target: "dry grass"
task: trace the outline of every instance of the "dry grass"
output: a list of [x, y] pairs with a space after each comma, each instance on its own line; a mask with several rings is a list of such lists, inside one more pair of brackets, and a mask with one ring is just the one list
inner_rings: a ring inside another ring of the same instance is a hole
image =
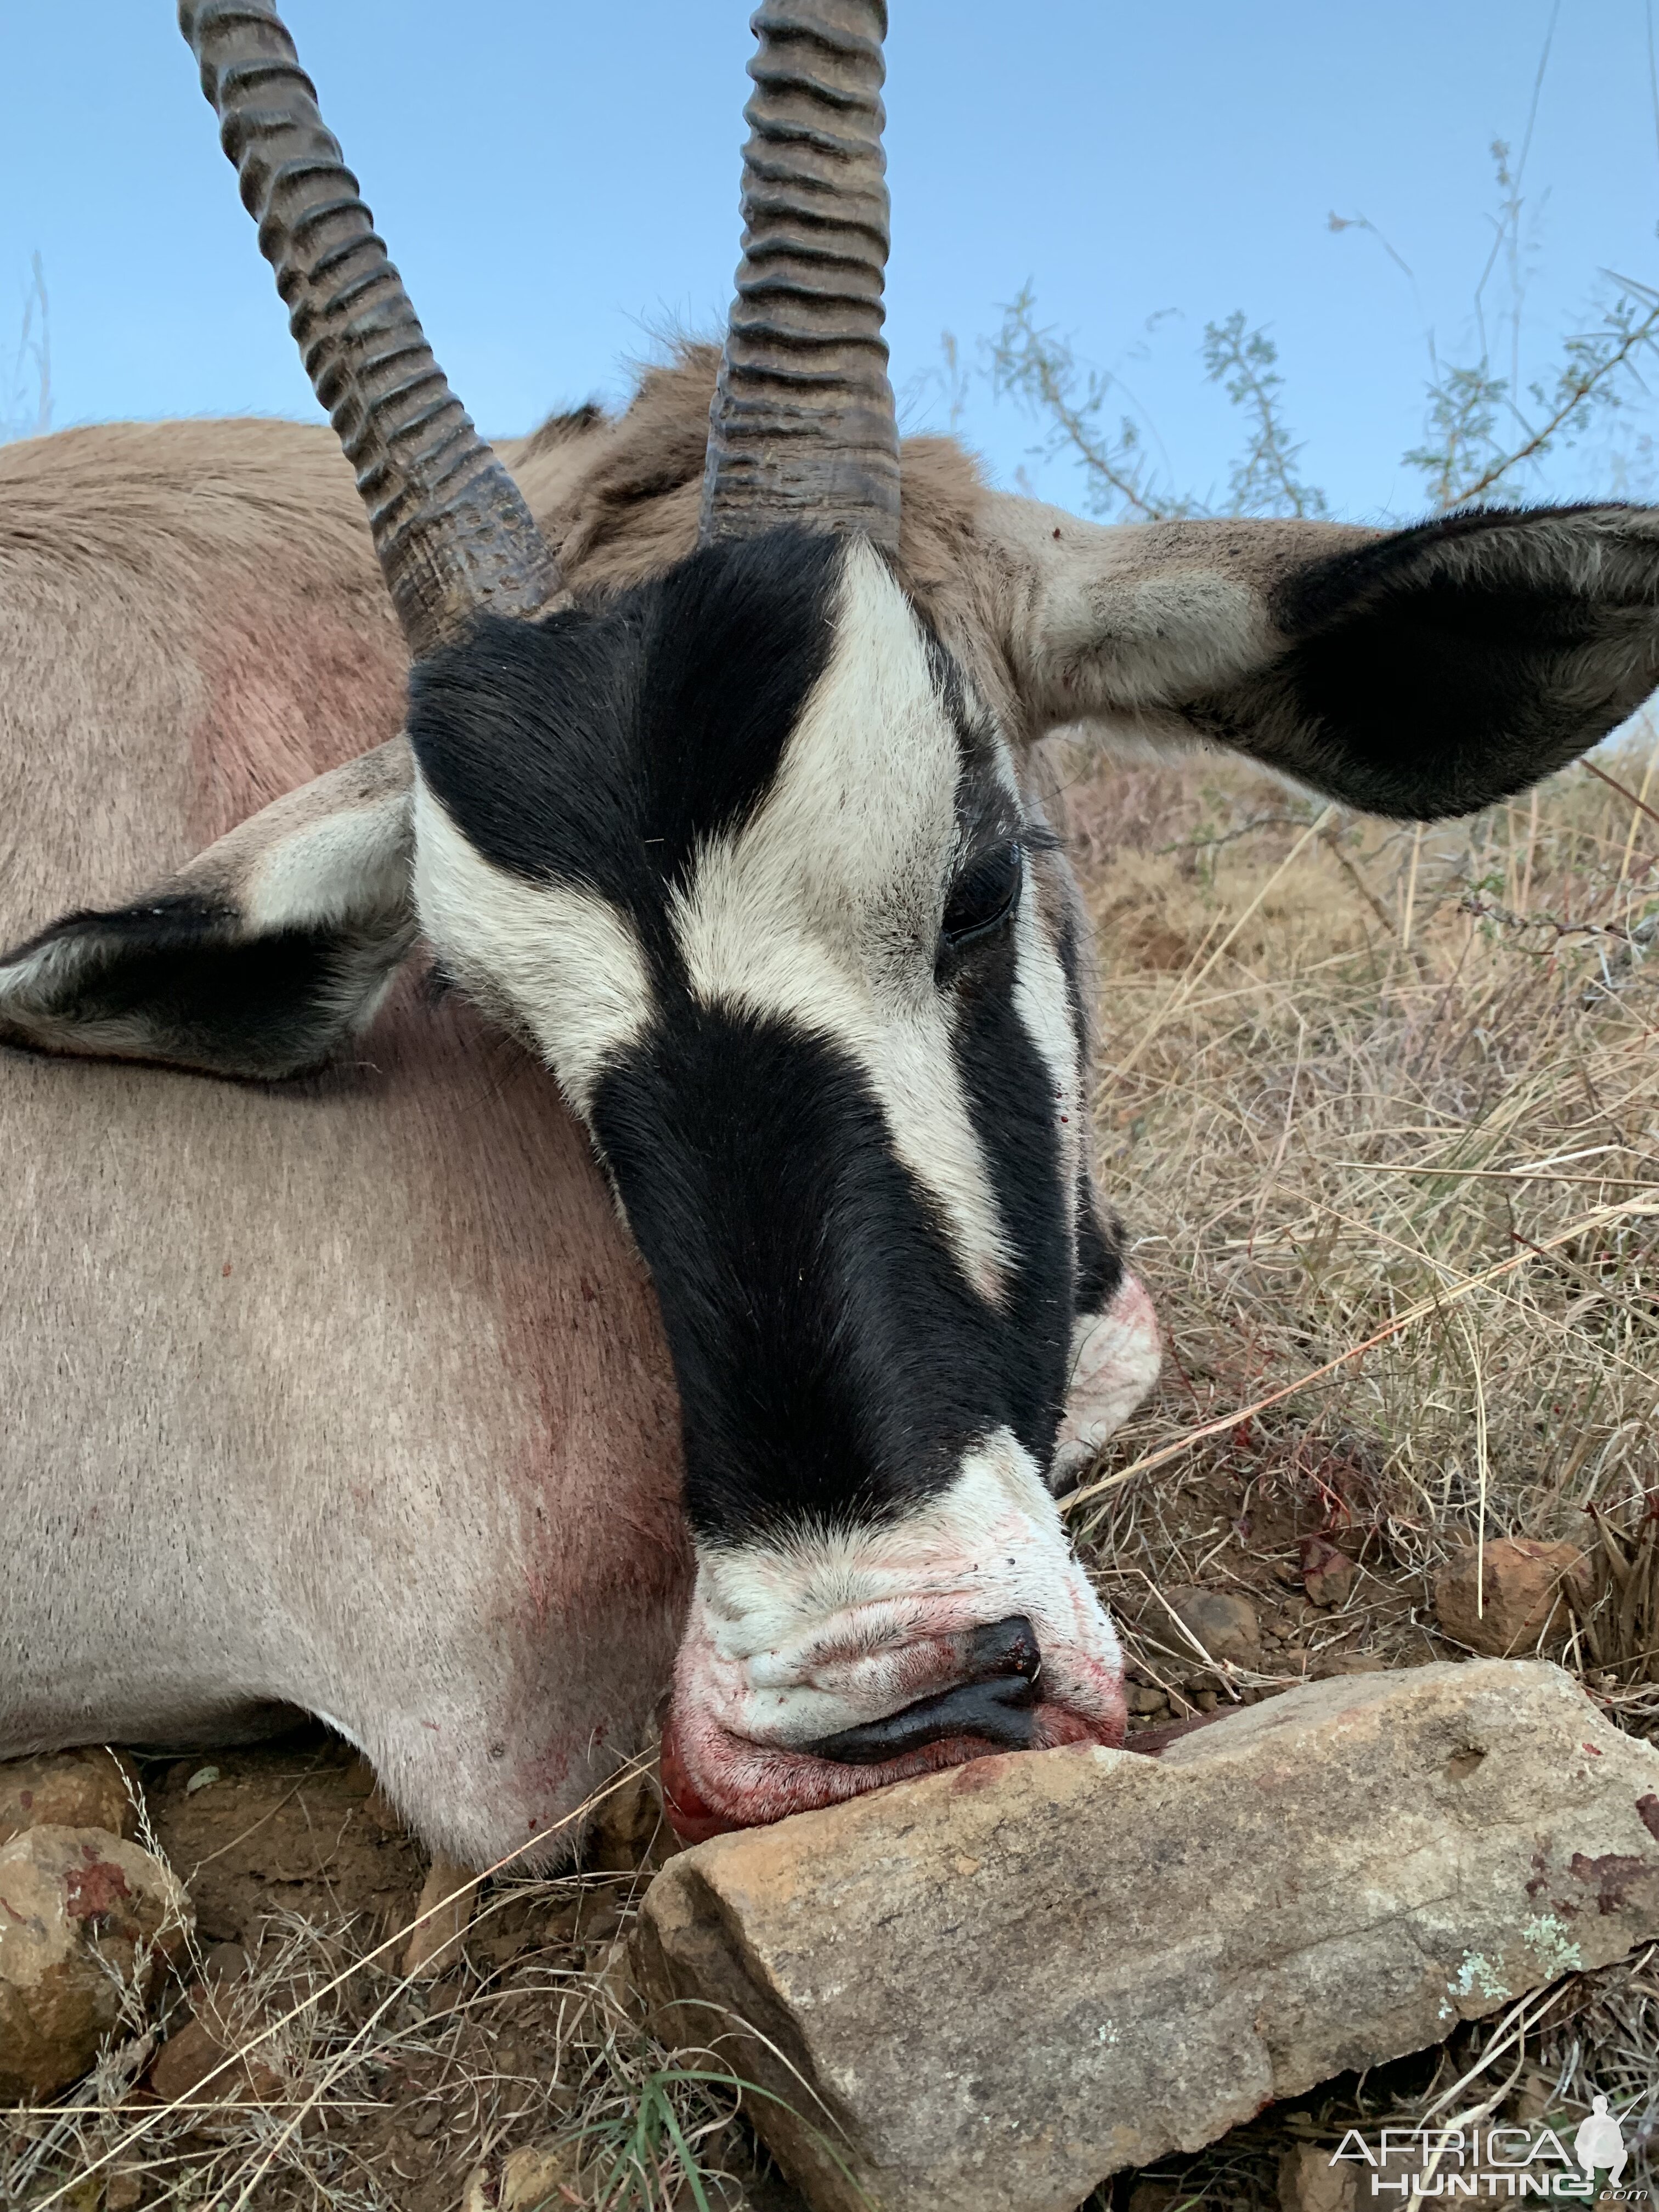
[[[1092, 776], [1072, 793], [1074, 834], [1098, 926], [1104, 1030], [1097, 1115], [1102, 1182], [1127, 1219], [1133, 1256], [1164, 1316], [1170, 1359], [1159, 1396], [1120, 1437], [1074, 1510], [1074, 1526], [1105, 1561], [1164, 1570], [1182, 1543], [1181, 1497], [1217, 1468], [1316, 1499], [1334, 1529], [1365, 1517], [1395, 1557], [1422, 1567], [1481, 1531], [1589, 1539], [1592, 1504], [1625, 1517], [1656, 1491], [1652, 1440], [1659, 1403], [1659, 962], [1646, 958], [1659, 915], [1659, 822], [1578, 768], [1527, 801], [1418, 835], [1327, 816], [1238, 769], [1138, 767]], [[1659, 801], [1659, 776], [1640, 750], [1613, 769]], [[1424, 1316], [1356, 1358], [1350, 1354], [1419, 1307]], [[1211, 1421], [1219, 1431], [1191, 1449], [1183, 1440]], [[1289, 1389], [1266, 1413], [1237, 1412]]]
[[[1428, 1601], [1430, 1573], [1457, 1546], [1510, 1532], [1594, 1542], [1604, 1525], [1599, 1600], [1568, 1653], [1600, 1701], [1629, 1728], [1659, 1726], [1659, 768], [1645, 739], [1607, 765], [1654, 815], [1579, 767], [1530, 799], [1419, 836], [1328, 814], [1235, 766], [1106, 763], [1073, 779], [1071, 833], [1099, 929], [1103, 1036], [1097, 1115], [1099, 1163], [1168, 1334], [1165, 1383], [1071, 1501], [1082, 1548], [1126, 1622], [1139, 1681], [1176, 1709], [1326, 1670], [1443, 1655]], [[635, 2024], [616, 1962], [641, 1876], [495, 1885], [459, 1967], [435, 1990], [406, 1983], [358, 1926], [274, 1923], [224, 2021], [281, 2075], [283, 2095], [260, 2106], [161, 2112], [132, 2087], [151, 2048], [137, 2017], [72, 2104], [14, 2124], [0, 2153], [0, 2199], [94, 2208], [108, 2173], [144, 2168], [146, 2203], [441, 2212], [482, 2165], [488, 2204], [513, 2147], [551, 2141], [563, 2161], [548, 2203], [675, 2208], [770, 2203], [719, 2052], [669, 2055]], [[1271, 2206], [1279, 2151], [1348, 2125], [1476, 2108], [1576, 2124], [1595, 2086], [1652, 2140], [1659, 1983], [1650, 1958], [1556, 1990], [1427, 2055], [1268, 2116], [1168, 2173], [1170, 2204]], [[1250, 1593], [1267, 1629], [1260, 1666], [1220, 1680], [1194, 1669], [1158, 1593], [1193, 1582]], [[1304, 1605], [1295, 1565], [1303, 1536], [1334, 1542], [1360, 1565], [1352, 1595], [1334, 1609]], [[601, 1899], [600, 1940], [585, 1939], [575, 1909], [581, 1893]]]
[[[1601, 1704], [1628, 1729], [1659, 1732], [1659, 744], [1643, 732], [1595, 772], [1570, 769], [1532, 799], [1420, 834], [1346, 819], [1231, 765], [1124, 763], [1084, 773], [1068, 791], [1073, 841], [1097, 927], [1103, 1036], [1096, 1114], [1098, 1166], [1167, 1332], [1164, 1382], [1069, 1501], [1081, 1548], [1123, 1621], [1136, 1675], [1170, 1700], [1261, 1694], [1312, 1673], [1455, 1655], [1432, 1620], [1431, 1571], [1456, 1548], [1504, 1534], [1572, 1538], [1593, 1555], [1598, 1593], [1566, 1653]], [[1170, 2205], [1272, 2206], [1285, 2142], [1474, 2107], [1575, 2124], [1601, 2087], [1638, 2142], [1627, 2182], [1652, 2181], [1659, 2148], [1659, 1980], [1648, 1960], [1565, 1983], [1507, 2020], [1462, 2031], [1448, 2048], [1264, 2119], [1168, 2173]], [[1158, 1593], [1196, 1582], [1249, 1594], [1265, 1623], [1260, 1668], [1196, 1673]], [[1351, 1599], [1328, 1611], [1296, 1601], [1299, 1537], [1340, 1546], [1361, 1568]]]

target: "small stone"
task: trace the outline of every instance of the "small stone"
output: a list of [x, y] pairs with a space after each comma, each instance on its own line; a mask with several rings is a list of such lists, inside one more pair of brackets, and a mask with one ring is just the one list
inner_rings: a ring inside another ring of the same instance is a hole
[[1126, 2212], [1174, 2212], [1186, 2194], [1178, 2185], [1141, 2176], [1134, 2181], [1128, 2192]]
[[550, 2142], [517, 2148], [498, 2162], [493, 2160], [475, 2168], [467, 2179], [461, 2212], [537, 2212], [581, 2200], [575, 2190], [581, 2171], [579, 2145], [565, 2142]]
[[1376, 1652], [1316, 1652], [1307, 1663], [1307, 1678], [1311, 1681], [1330, 1681], [1338, 1674], [1387, 1674], [1387, 1662], [1376, 1656]]
[[593, 1969], [598, 1984], [612, 2003], [630, 2020], [643, 2021], [645, 2009], [637, 1983], [629, 1937], [615, 1936], [595, 1962]]
[[193, 1923], [189, 1900], [172, 1869], [137, 1845], [107, 1831], [46, 1823], [27, 1830], [0, 1849], [0, 2104], [35, 2102], [70, 2084], [87, 2070], [119, 2015], [123, 1987], [135, 1985], [146, 1995], [161, 1962], [180, 1949]]
[[132, 2212], [143, 2202], [146, 2183], [143, 2166], [118, 2163], [109, 2169], [105, 2184], [104, 2203], [105, 2212]]
[[1333, 2163], [1329, 2148], [1306, 2143], [1293, 2146], [1280, 2155], [1278, 2179], [1281, 2212], [1356, 2212], [1358, 2202], [1358, 2168], [1352, 2163]]
[[138, 1802], [136, 1783], [130, 1790], [127, 1774], [114, 1753], [103, 1747], [88, 1747], [0, 1764], [0, 1847], [27, 1829], [46, 1825], [98, 1829], [131, 1838], [137, 1834]]
[[[1482, 1658], [1315, 1682], [1194, 1727], [1153, 1759], [1093, 1745], [1000, 1755], [696, 1846], [673, 1859], [647, 1893], [635, 1946], [635, 1967], [661, 2040], [705, 2044], [710, 2012], [758, 2028], [723, 2061], [770, 2094], [752, 2100], [753, 2121], [818, 2212], [846, 2212], [866, 2200], [900, 2212], [1071, 2212], [1108, 2175], [1198, 2148], [1274, 2101], [1444, 2040], [1459, 2021], [1490, 2016], [1565, 1973], [1592, 1971], [1659, 1935], [1659, 1836], [1643, 1808], [1659, 1801], [1659, 1750], [1615, 1729], [1559, 1668]], [[834, 2144], [804, 2117], [828, 2109], [837, 2122]]]
[[1352, 1595], [1358, 1573], [1357, 1564], [1321, 1536], [1307, 1534], [1300, 1541], [1302, 1583], [1310, 1601], [1322, 1607], [1340, 1607]]
[[402, 1973], [410, 1980], [434, 1979], [459, 1961], [462, 1938], [477, 1910], [480, 1881], [469, 1869], [441, 1853], [434, 1856], [421, 1891], [402, 1960]]
[[1212, 1661], [1255, 1668], [1261, 1657], [1259, 1622], [1255, 1609], [1249, 1601], [1237, 1594], [1178, 1586], [1164, 1593], [1173, 1611]]
[[1166, 1709], [1168, 1701], [1162, 1689], [1136, 1685], [1127, 1685], [1125, 1693], [1128, 1711], [1137, 1715], [1146, 1715], [1159, 1712]]
[[1389, 1671], [1387, 1662], [1373, 1653], [1317, 1653], [1310, 1662], [1309, 1670], [1310, 1680], [1325, 1680], [1339, 1677], [1383, 1673]]
[[217, 1987], [240, 1978], [248, 1972], [250, 1963], [247, 1951], [238, 1942], [225, 1941], [211, 1944], [204, 1952], [201, 1963], [201, 1979], [210, 1987]]
[[1456, 1555], [1436, 1577], [1434, 1594], [1436, 1618], [1447, 1636], [1479, 1651], [1502, 1656], [1528, 1656], [1540, 1647], [1547, 1652], [1559, 1651], [1568, 1639], [1571, 1618], [1570, 1596], [1587, 1607], [1590, 1594], [1589, 1565], [1584, 1554], [1570, 1542], [1540, 1543], [1522, 1539], [1498, 1539], [1485, 1546], [1477, 1611], [1478, 1547], [1471, 1547]]
[[184, 2102], [242, 2104], [270, 2102], [286, 2094], [284, 2081], [262, 2054], [264, 2046], [257, 2045], [244, 2057], [236, 2054], [234, 2045], [220, 2025], [194, 2015], [167, 2038], [149, 2070], [147, 2085], [164, 2103]]
[[598, 1806], [586, 1842], [582, 1863], [593, 1872], [629, 1873], [643, 1866], [659, 1867], [680, 1847], [666, 1821], [653, 1777], [648, 1771], [640, 1770], [615, 1789]]

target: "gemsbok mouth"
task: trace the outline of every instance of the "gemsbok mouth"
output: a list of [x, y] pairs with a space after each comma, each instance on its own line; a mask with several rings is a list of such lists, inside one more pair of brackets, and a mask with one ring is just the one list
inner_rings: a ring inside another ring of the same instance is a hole
[[[671, 1707], [662, 1741], [662, 1784], [670, 1821], [681, 1841], [690, 1844], [743, 1827], [766, 1825], [794, 1813], [820, 1808], [895, 1783], [999, 1753], [1093, 1741], [1115, 1747], [1124, 1737], [1123, 1710], [1085, 1714], [1041, 1694], [1037, 1676], [1013, 1674], [957, 1684], [870, 1723], [859, 1724], [793, 1750], [756, 1741], [695, 1722], [687, 1726], [678, 1705]], [[1019, 1620], [997, 1627], [1030, 1628]]]
[[662, 1736], [662, 1778], [670, 1821], [686, 1843], [828, 1806], [902, 1780], [998, 1753], [1085, 1742], [1121, 1745], [1126, 1725], [1121, 1656], [1110, 1620], [1066, 1544], [1051, 1500], [1021, 1492], [992, 1454], [929, 1510], [839, 1538], [704, 1553]]

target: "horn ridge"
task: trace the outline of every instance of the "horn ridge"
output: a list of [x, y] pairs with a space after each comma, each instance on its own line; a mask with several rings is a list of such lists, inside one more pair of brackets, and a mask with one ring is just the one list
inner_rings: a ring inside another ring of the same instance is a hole
[[890, 550], [898, 542], [899, 443], [883, 331], [884, 269], [889, 250], [889, 205], [882, 147], [885, 0], [767, 0], [750, 20], [760, 45], [748, 68], [756, 88], [744, 112], [751, 131], [744, 150], [743, 251], [710, 422], [701, 526], [702, 540], [750, 534], [793, 519], [831, 531], [863, 532]]
[[203, 91], [219, 117], [221, 143], [237, 170], [241, 199], [257, 223], [260, 250], [272, 264], [307, 373], [354, 470], [379, 559], [411, 652], [418, 659], [463, 635], [482, 611], [525, 617], [540, 611], [561, 590], [557, 568], [516, 488], [447, 384], [338, 144], [321, 120], [314, 88], [275, 8], [263, 0], [179, 0], [179, 24], [199, 64]]

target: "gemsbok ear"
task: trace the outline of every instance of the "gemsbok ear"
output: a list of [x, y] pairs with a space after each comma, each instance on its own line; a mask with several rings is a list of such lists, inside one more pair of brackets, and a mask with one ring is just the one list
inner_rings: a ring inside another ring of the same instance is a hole
[[0, 1042], [53, 1052], [168, 1064], [227, 1077], [276, 1079], [317, 1068], [370, 1020], [417, 933], [410, 896], [412, 761], [402, 737], [275, 801], [142, 897], [111, 911], [70, 913], [0, 959]]
[[1102, 527], [1024, 501], [994, 495], [986, 518], [1014, 581], [1010, 647], [1036, 730], [1092, 719], [1150, 735], [1196, 738], [1233, 748], [1352, 807], [1397, 818], [1429, 820], [1471, 812], [1526, 787], [1606, 737], [1659, 683], [1659, 514], [1626, 507], [1470, 510], [1393, 532], [1298, 521], [1182, 522]]

